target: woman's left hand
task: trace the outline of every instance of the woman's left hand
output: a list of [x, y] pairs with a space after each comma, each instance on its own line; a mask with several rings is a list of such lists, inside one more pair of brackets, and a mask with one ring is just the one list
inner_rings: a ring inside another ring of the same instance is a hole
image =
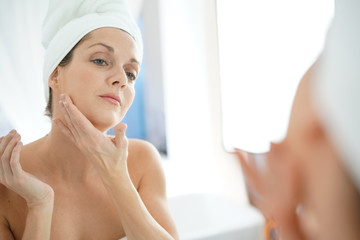
[[62, 94], [59, 104], [64, 117], [61, 121], [59, 118], [53, 120], [61, 130], [78, 148], [92, 163], [102, 177], [111, 175], [112, 173], [116, 174], [120, 171], [127, 171], [128, 144], [128, 140], [125, 135], [126, 128], [126, 124], [120, 123], [114, 127], [115, 137], [107, 136], [93, 126], [91, 122], [83, 115], [73, 103], [69, 96]]

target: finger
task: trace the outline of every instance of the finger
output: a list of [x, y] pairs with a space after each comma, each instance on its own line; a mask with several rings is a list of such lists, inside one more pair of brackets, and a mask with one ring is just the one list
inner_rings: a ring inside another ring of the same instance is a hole
[[250, 167], [247, 161], [247, 158], [246, 153], [238, 149], [235, 149], [235, 153], [239, 161], [243, 171], [246, 177], [253, 175], [253, 171]]
[[0, 156], [1, 156], [5, 149], [7, 145], [10, 141], [16, 132], [15, 130], [11, 130], [4, 138], [3, 136], [3, 140], [0, 143]]
[[6, 147], [4, 152], [1, 157], [1, 160], [3, 169], [3, 173], [6, 180], [9, 180], [9, 177], [12, 177], [13, 174], [10, 167], [10, 162], [11, 154], [15, 146], [20, 139], [20, 135], [17, 133], [15, 133], [15, 134]]
[[275, 214], [276, 221], [280, 229], [280, 235], [281, 239], [286, 239], [299, 240], [304, 239], [304, 237], [301, 229], [299, 220], [297, 215], [295, 209], [292, 209], [280, 208], [280, 206]]
[[63, 96], [62, 98], [61, 96], [62, 100], [59, 101], [61, 111], [63, 115], [64, 124], [67, 127], [74, 137], [75, 138], [77, 138], [78, 135], [72, 121], [70, 115], [69, 117], [69, 113], [66, 108], [67, 108], [67, 103], [63, 100]]
[[12, 136], [10, 140], [5, 147], [4, 152], [3, 150], [2, 156], [7, 159], [10, 159], [11, 154], [12, 150], [15, 146], [18, 140], [20, 140], [21, 136], [15, 131], [15, 132]]
[[63, 94], [61, 95], [61, 99], [63, 107], [65, 114], [73, 125], [75, 123], [73, 117], [70, 112], [69, 109], [69, 104], [72, 104], [73, 106], [72, 101], [68, 101], [67, 95]]
[[63, 134], [68, 137], [73, 141], [75, 141], [75, 139], [72, 133], [69, 129], [60, 119], [56, 118], [54, 120], [53, 118], [53, 122], [57, 125], [55, 126], [58, 126]]
[[93, 126], [89, 120], [83, 115], [73, 103], [70, 97], [66, 95], [65, 94], [66, 107], [67, 105], [66, 110], [67, 110], [69, 115], [76, 125], [79, 129], [85, 132], [87, 132], [87, 131], [88, 128], [92, 128]]
[[127, 139], [125, 134], [127, 127], [128, 126], [124, 123], [120, 123], [116, 125], [114, 129], [115, 137], [115, 142], [116, 146], [121, 146], [125, 147], [127, 144]]
[[238, 149], [235, 149], [235, 153], [241, 165], [243, 171], [248, 181], [249, 179], [252, 183], [252, 180], [256, 174], [256, 173], [250, 166], [247, 160], [247, 153]]
[[[257, 208], [264, 213], [266, 209], [264, 209], [266, 202], [264, 199], [265, 194], [264, 192], [264, 188], [263, 184], [265, 184], [262, 180], [263, 178], [257, 170], [257, 168], [252, 168], [249, 163], [247, 159], [251, 154], [248, 153], [244, 151], [235, 148], [235, 152], [238, 158], [245, 176], [248, 188], [248, 193], [250, 202]], [[254, 161], [254, 159], [251, 160]]]
[[[12, 138], [16, 131], [14, 129], [10, 131], [6, 136], [2, 136], [1, 138], [0, 145], [0, 160], [4, 159], [3, 158], [3, 152], [4, 152], [7, 145]], [[4, 182], [4, 173], [3, 168], [2, 161], [0, 161], [0, 166], [1, 182]]]
[[22, 147], [23, 146], [21, 141], [18, 141], [13, 150], [12, 153], [10, 161], [10, 166], [12, 171], [14, 175], [15, 176], [19, 176], [22, 172], [22, 168], [20, 162], [20, 154]]
[[262, 177], [259, 173], [256, 168], [252, 168], [249, 164], [247, 160], [247, 158], [248, 154], [245, 152], [238, 149], [236, 149], [235, 152], [238, 158], [245, 176], [248, 185], [252, 190], [256, 192], [256, 195], [261, 196], [265, 193], [263, 193], [263, 188], [262, 184], [264, 184], [262, 181]]
[[255, 170], [258, 170], [257, 167], [255, 156], [253, 153], [247, 153], [247, 157], [248, 161], [247, 161], [250, 167]]
[[71, 121], [71, 131], [76, 132], [78, 138], [79, 137], [83, 136], [87, 136], [90, 134], [94, 133], [94, 128], [90, 121], [83, 115], [73, 103], [71, 99], [68, 95], [64, 94], [63, 94], [62, 98], [64, 102], [64, 106], [70, 121]]

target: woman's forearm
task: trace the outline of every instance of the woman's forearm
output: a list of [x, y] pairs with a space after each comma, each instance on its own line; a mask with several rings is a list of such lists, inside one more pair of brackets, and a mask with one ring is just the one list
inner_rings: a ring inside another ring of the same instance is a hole
[[25, 229], [23, 235], [22, 240], [50, 240], [51, 224], [53, 211], [54, 199], [52, 198], [43, 203], [39, 204], [28, 207], [28, 211], [26, 221]]
[[141, 199], [128, 174], [124, 174], [111, 177], [104, 181], [106, 187], [112, 197], [122, 222], [123, 227], [129, 240], [135, 239], [138, 240], [142, 239], [151, 240], [174, 239], [151, 215]]

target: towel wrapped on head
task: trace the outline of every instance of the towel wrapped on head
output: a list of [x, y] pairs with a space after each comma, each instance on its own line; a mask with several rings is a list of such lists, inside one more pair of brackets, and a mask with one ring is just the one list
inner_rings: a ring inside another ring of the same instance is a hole
[[126, 0], [50, 0], [47, 14], [43, 24], [43, 29], [42, 42], [45, 49], [45, 55], [43, 73], [43, 77], [46, 100], [49, 101], [49, 92], [48, 79], [52, 73], [61, 61], [71, 50], [85, 35], [94, 30], [103, 27], [112, 27], [121, 29], [131, 35], [134, 39], [141, 55], [143, 51], [142, 39], [140, 31], [131, 13]]

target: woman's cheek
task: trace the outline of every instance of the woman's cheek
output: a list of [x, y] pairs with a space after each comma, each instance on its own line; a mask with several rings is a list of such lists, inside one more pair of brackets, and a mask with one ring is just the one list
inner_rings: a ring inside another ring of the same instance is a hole
[[127, 91], [125, 92], [126, 104], [127, 108], [129, 108], [132, 104], [135, 97], [135, 91], [134, 86], [130, 86], [132, 87], [129, 87]]

